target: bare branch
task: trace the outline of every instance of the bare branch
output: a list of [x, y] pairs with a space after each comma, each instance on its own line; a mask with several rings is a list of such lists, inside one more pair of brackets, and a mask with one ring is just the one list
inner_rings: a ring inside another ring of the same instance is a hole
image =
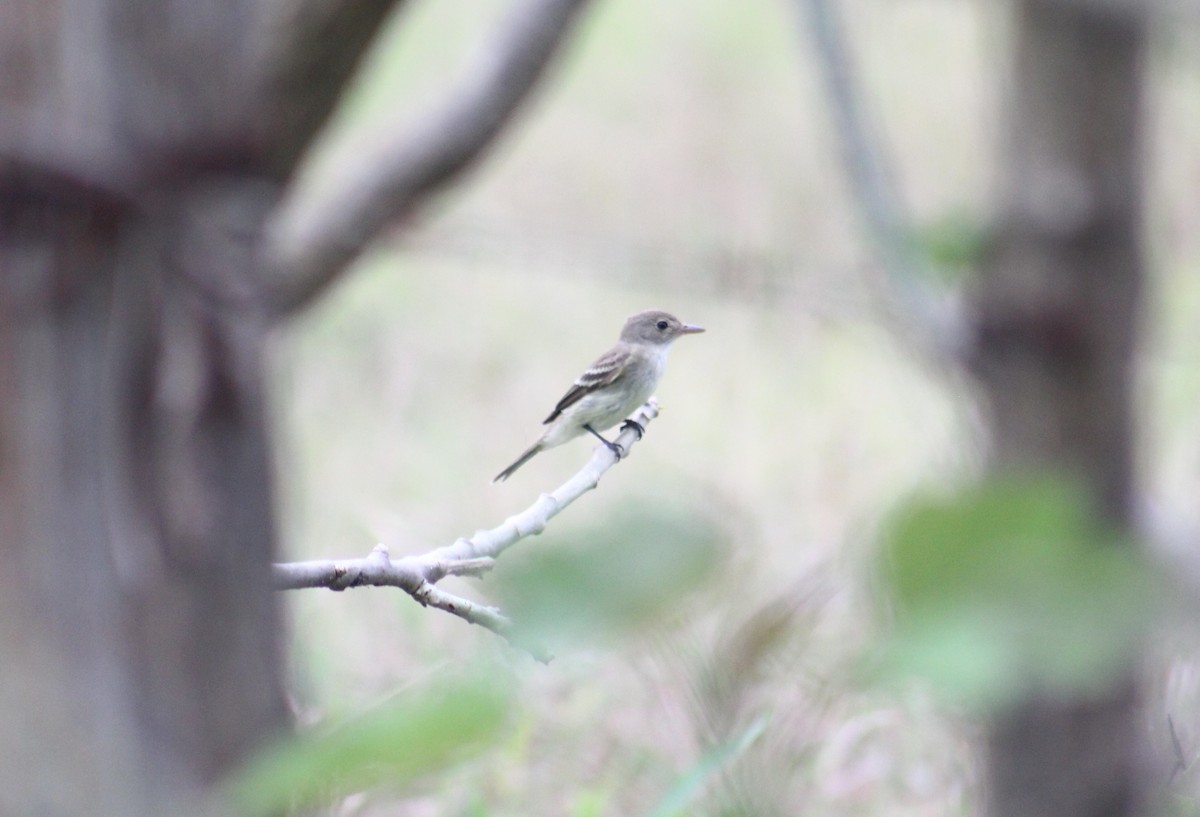
[[853, 62], [833, 0], [796, 0], [801, 12], [806, 14], [821, 73], [854, 202], [861, 213], [863, 227], [874, 246], [899, 314], [894, 315], [908, 335], [915, 337], [923, 351], [941, 360], [958, 361], [965, 332], [962, 321], [932, 292], [929, 285], [928, 262], [914, 243], [911, 223], [896, 189], [878, 132], [872, 128], [854, 74]]
[[403, 4], [403, 0], [282, 0], [279, 11], [272, 20], [273, 30], [268, 40], [271, 51], [267, 56], [267, 91], [269, 108], [277, 112], [272, 122], [274, 143], [271, 152], [272, 169], [282, 178], [289, 174], [332, 114], [342, 93], [391, 10]]
[[[424, 582], [413, 597], [423, 605], [437, 608], [462, 618], [470, 623], [477, 624], [509, 639], [512, 623], [497, 608], [480, 604], [447, 592], [430, 583]], [[522, 645], [530, 651], [534, 658], [544, 663], [549, 661], [552, 655], [540, 647], [531, 648], [526, 645]]]
[[413, 594], [425, 579], [414, 562], [404, 560], [394, 561], [389, 558], [388, 550], [384, 544], [378, 544], [367, 557], [359, 559], [312, 561], [274, 564], [273, 569], [273, 582], [276, 589], [296, 589], [323, 587], [338, 591], [361, 586], [383, 586], [398, 587]]
[[372, 239], [392, 223], [411, 212], [480, 157], [494, 141], [536, 84], [586, 0], [527, 0], [519, 6], [475, 62], [442, 109], [420, 124], [405, 137], [359, 154], [340, 175], [340, 188], [318, 198], [292, 195], [283, 204], [267, 233], [268, 289], [272, 309], [279, 313], [290, 313], [306, 305], [330, 284]]
[[[273, 564], [273, 584], [277, 591], [321, 587], [339, 591], [355, 587], [374, 586], [398, 587], [408, 593], [421, 604], [438, 608], [486, 628], [512, 641], [511, 622], [498, 610], [455, 596], [435, 587], [436, 583], [449, 574], [478, 576], [492, 568], [498, 556], [525, 537], [540, 534], [551, 519], [588, 491], [596, 487], [600, 479], [618, 460], [606, 446], [597, 445], [589, 462], [570, 479], [550, 494], [543, 494], [529, 507], [490, 530], [484, 530], [422, 555], [391, 559], [385, 546], [380, 543], [366, 558]], [[629, 418], [645, 428], [659, 413], [658, 402], [653, 397]], [[637, 428], [630, 427], [617, 436], [615, 441], [627, 454], [639, 439]], [[548, 660], [548, 653], [537, 647], [522, 643], [516, 645], [530, 652], [539, 660]]]

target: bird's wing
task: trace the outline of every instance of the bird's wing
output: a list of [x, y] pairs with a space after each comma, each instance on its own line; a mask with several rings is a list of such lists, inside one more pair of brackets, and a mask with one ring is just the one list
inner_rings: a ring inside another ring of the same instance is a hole
[[559, 401], [552, 412], [542, 423], [547, 424], [556, 419], [564, 410], [580, 400], [585, 395], [597, 389], [610, 385], [622, 374], [631, 357], [631, 352], [618, 346], [601, 356], [583, 373], [578, 377], [573, 385]]

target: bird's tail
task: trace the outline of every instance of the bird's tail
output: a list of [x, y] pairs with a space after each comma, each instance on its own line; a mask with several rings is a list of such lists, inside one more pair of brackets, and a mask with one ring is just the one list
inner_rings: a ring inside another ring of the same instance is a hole
[[492, 482], [497, 483], [505, 480], [543, 449], [540, 441], [528, 449], [514, 462], [495, 477]]

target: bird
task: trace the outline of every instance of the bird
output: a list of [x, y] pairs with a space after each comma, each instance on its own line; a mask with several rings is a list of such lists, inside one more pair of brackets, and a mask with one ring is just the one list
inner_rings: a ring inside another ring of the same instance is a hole
[[[619, 459], [624, 453], [620, 445], [605, 438], [600, 433], [629, 415], [652, 395], [662, 375], [670, 346], [678, 337], [705, 332], [703, 327], [685, 323], [668, 312], [654, 309], [636, 313], [627, 319], [615, 345], [597, 359], [574, 382], [543, 422], [547, 426], [539, 439], [493, 479], [493, 483], [502, 482], [541, 451], [561, 445], [585, 433], [589, 433], [600, 439]], [[631, 424], [641, 437], [643, 430], [635, 421], [627, 420], [622, 429]]]

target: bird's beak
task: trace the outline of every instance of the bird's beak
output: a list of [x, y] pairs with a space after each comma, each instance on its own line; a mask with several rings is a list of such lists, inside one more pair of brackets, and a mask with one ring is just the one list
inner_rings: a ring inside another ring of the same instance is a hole
[[700, 326], [688, 324], [683, 324], [680, 330], [681, 334], [696, 334], [705, 332], [704, 328]]

